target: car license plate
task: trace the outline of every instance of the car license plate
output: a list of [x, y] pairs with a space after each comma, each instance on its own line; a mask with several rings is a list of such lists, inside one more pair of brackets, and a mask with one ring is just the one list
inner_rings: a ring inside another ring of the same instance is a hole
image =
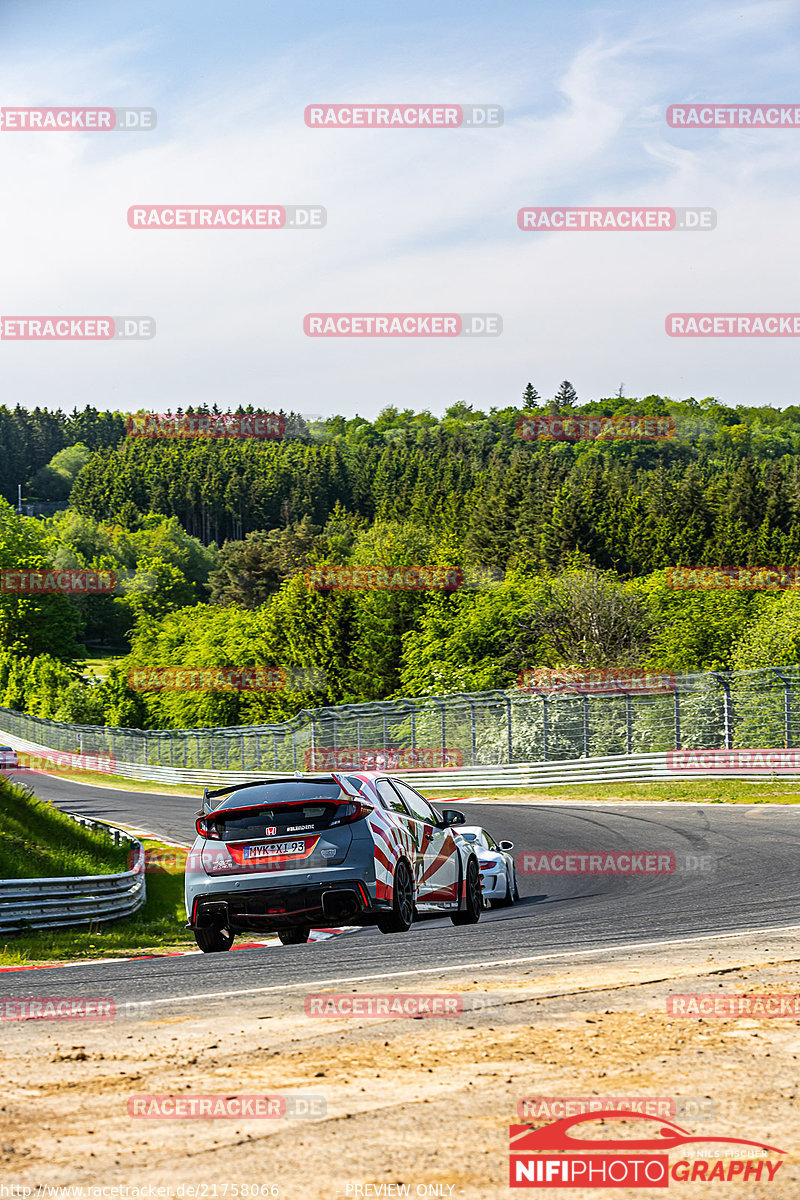
[[258, 845], [244, 846], [243, 860], [266, 859], [280, 856], [304, 854], [307, 846], [303, 840], [296, 840], [283, 842]]

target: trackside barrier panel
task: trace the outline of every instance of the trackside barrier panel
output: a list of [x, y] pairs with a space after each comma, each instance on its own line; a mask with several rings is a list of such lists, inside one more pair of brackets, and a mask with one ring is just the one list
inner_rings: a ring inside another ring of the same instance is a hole
[[136, 856], [132, 869], [118, 874], [38, 879], [22, 879], [0, 880], [0, 933], [23, 932], [27, 929], [42, 929], [91, 924], [132, 915], [143, 906], [146, 896], [143, 847], [139, 841], [124, 832], [97, 822], [67, 814], [79, 823], [91, 828], [100, 827], [109, 829], [117, 845], [123, 840], [131, 842]]

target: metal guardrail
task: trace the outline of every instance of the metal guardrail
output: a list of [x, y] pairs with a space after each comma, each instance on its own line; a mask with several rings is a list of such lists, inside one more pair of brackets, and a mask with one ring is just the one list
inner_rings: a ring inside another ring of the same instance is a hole
[[[387, 763], [382, 769], [425, 791], [462, 792], [466, 789], [517, 788], [542, 788], [596, 783], [733, 778], [772, 779], [776, 774], [775, 769], [766, 763], [761, 770], [750, 754], [754, 765], [735, 765], [736, 756], [748, 756], [746, 750], [727, 752], [719, 750], [711, 752], [730, 758], [732, 766], [718, 761], [711, 770], [675, 766], [672, 752], [667, 751], [577, 759], [571, 758], [533, 762], [439, 769], [409, 769]], [[199, 770], [116, 762], [115, 775], [135, 781], [157, 782], [199, 790], [205, 787], [222, 787], [283, 775], [287, 772]], [[777, 773], [785, 780], [800, 780], [800, 750], [775, 750], [787, 760]], [[46, 748], [9, 737], [16, 750], [38, 756], [46, 755]], [[354, 762], [351, 766], [340, 763], [336, 770], [361, 769]]]
[[142, 907], [146, 898], [144, 851], [140, 842], [124, 832], [106, 824], [67, 814], [79, 823], [90, 828], [101, 826], [111, 831], [117, 844], [123, 839], [132, 843], [135, 853], [133, 869], [117, 874], [39, 879], [22, 879], [0, 880], [0, 933], [23, 932], [27, 929], [45, 929], [89, 924], [130, 916]]

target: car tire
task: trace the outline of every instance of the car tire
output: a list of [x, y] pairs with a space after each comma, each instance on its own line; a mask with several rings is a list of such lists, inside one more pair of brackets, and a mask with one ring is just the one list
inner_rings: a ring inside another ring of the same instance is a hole
[[473, 924], [479, 922], [483, 904], [480, 874], [475, 858], [470, 858], [467, 865], [466, 876], [466, 906], [464, 910], [452, 914], [451, 919], [452, 923], [457, 926]]
[[283, 945], [298, 945], [307, 943], [310, 935], [310, 927], [304, 926], [297, 926], [292, 928], [279, 931], [278, 936]]
[[506, 887], [504, 896], [495, 903], [498, 908], [510, 907], [514, 903], [514, 899], [509, 878], [508, 871], [506, 871]]
[[203, 953], [221, 952], [230, 950], [233, 944], [235, 935], [228, 928], [210, 927], [195, 930], [195, 939], [198, 946]]
[[514, 902], [518, 902], [520, 899], [520, 895], [517, 880], [515, 872], [514, 881], [513, 894], [513, 898]]
[[377, 924], [380, 931], [385, 934], [401, 932], [406, 932], [410, 929], [414, 915], [414, 884], [410, 866], [405, 859], [400, 859], [394, 872], [392, 909], [390, 913], [382, 914], [378, 919]]

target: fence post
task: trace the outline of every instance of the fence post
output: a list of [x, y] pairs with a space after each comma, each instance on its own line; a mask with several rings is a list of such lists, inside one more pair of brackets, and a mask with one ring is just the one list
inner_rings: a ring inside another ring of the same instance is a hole
[[507, 713], [507, 763], [511, 764], [513, 756], [512, 725], [512, 707], [510, 697], [506, 697], [505, 701]]
[[589, 698], [585, 693], [582, 698], [583, 700], [583, 729], [584, 751], [584, 757], [590, 757], [590, 741], [589, 718]]
[[730, 685], [729, 681], [719, 674], [711, 672], [711, 677], [723, 687], [724, 697], [724, 707], [723, 712], [725, 749], [733, 749], [733, 734], [734, 716]]
[[412, 751], [416, 751], [416, 709], [412, 706], [411, 713], [411, 739], [412, 743], [411, 747]]
[[680, 711], [680, 695], [677, 686], [674, 692], [674, 740], [675, 744], [674, 749], [681, 750], [681, 734]]
[[626, 708], [626, 754], [632, 755], [632, 705], [630, 692], [626, 692], [625, 696]]
[[276, 772], [279, 770], [278, 749], [277, 744], [277, 732], [273, 730], [273, 757], [274, 765]]
[[779, 669], [771, 668], [772, 672], [784, 683], [784, 730], [785, 746], [787, 749], [792, 748], [791, 715], [791, 682]]

